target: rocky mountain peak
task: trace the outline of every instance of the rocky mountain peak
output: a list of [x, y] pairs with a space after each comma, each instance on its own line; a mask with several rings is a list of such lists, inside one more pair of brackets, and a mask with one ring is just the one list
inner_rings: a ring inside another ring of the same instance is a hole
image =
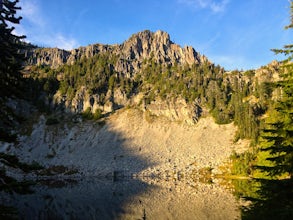
[[150, 30], [144, 30], [144, 31], [134, 34], [127, 40], [123, 43], [134, 42], [139, 42], [150, 43], [154, 42], [168, 46], [173, 42], [171, 42], [169, 34], [166, 32], [159, 30], [155, 32], [151, 32]]
[[145, 59], [154, 58], [157, 62], [161, 63], [165, 63], [173, 65], [176, 63], [179, 64], [187, 64], [191, 65], [203, 61], [200, 55], [190, 46], [186, 46], [183, 48], [179, 45], [172, 42], [168, 33], [160, 30], [153, 32], [146, 30], [133, 35], [126, 41], [121, 45], [122, 53], [124, 57], [122, 58], [129, 60], [141, 60]]
[[84, 58], [89, 58], [97, 54], [106, 52], [117, 56], [118, 58], [116, 69], [119, 72], [135, 72], [140, 66], [145, 59], [153, 59], [157, 62], [169, 65], [179, 64], [189, 64], [187, 65], [197, 64], [208, 61], [204, 56], [202, 56], [190, 46], [186, 46], [183, 48], [179, 45], [172, 42], [168, 33], [160, 30], [153, 32], [146, 30], [132, 35], [128, 40], [119, 45], [93, 44], [85, 47], [81, 47], [68, 51], [55, 48], [34, 48], [27, 52], [28, 62], [29, 65], [48, 65], [54, 68], [56, 68], [64, 64], [72, 64], [78, 60]]

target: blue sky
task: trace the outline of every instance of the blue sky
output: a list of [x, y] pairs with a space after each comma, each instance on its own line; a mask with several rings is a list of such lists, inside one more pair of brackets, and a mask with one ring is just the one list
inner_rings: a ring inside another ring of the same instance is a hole
[[40, 46], [70, 49], [95, 43], [113, 44], [125, 41], [134, 33], [147, 29], [152, 31], [161, 30], [168, 32], [172, 41], [182, 46], [188, 45], [193, 46], [195, 50], [205, 55], [213, 62], [222, 66], [228, 70], [237, 69], [242, 70], [257, 68], [270, 62], [275, 59], [283, 59], [269, 50], [283, 47], [283, 45], [292, 43], [293, 35], [292, 30], [283, 30], [290, 20], [289, 7], [289, 0], [156, 0], [47, 0], [21, 0], [19, 5], [23, 8], [19, 13], [23, 18], [20, 25], [16, 27], [16, 34], [25, 34], [29, 42]]

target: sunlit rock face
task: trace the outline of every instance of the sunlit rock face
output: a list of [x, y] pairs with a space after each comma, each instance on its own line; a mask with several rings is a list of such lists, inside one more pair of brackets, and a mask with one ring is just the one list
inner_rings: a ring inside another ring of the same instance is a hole
[[[28, 59], [28, 65], [48, 65], [54, 68], [56, 68], [64, 64], [72, 64], [76, 61], [83, 58], [89, 58], [97, 54], [106, 52], [114, 54], [118, 56], [117, 62], [114, 68], [119, 72], [129, 72], [129, 70], [137, 70], [140, 66], [144, 59], [154, 58], [158, 62], [172, 65], [177, 64], [197, 64], [208, 61], [206, 57], [201, 55], [190, 46], [181, 47], [181, 46], [172, 42], [168, 33], [158, 30], [160, 31], [153, 32], [146, 30], [133, 35], [127, 40], [121, 44], [114, 45], [94, 44], [85, 47], [81, 47], [68, 51], [56, 48], [35, 48], [25, 52]], [[127, 63], [121, 62], [121, 60], [125, 60], [130, 61]]]

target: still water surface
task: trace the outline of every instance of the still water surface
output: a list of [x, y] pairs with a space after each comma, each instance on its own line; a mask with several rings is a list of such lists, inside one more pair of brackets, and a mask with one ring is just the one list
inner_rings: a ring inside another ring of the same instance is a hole
[[2, 205], [15, 207], [18, 211], [18, 218], [23, 219], [124, 219], [201, 219], [223, 219], [227, 220], [240, 218], [240, 213], [237, 201], [230, 190], [225, 189], [221, 186], [217, 184], [209, 184], [197, 182], [192, 183], [184, 181], [146, 180], [132, 179], [120, 180], [114, 182], [110, 180], [100, 180], [92, 178], [81, 180], [63, 180], [47, 181], [39, 183], [32, 188], [34, 193], [23, 195], [0, 192], [0, 204]]

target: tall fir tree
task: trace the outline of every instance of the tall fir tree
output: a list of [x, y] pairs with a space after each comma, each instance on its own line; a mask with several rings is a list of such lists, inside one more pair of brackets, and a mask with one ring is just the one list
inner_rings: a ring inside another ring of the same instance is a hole
[[[281, 80], [275, 84], [275, 87], [281, 91], [279, 96], [273, 107], [269, 112], [268, 117], [265, 122], [265, 125], [260, 138], [260, 144], [261, 150], [260, 154], [268, 155], [265, 162], [260, 166], [257, 167], [266, 174], [266, 178], [257, 179], [256, 181], [260, 186], [255, 197], [251, 199], [252, 203], [248, 209], [244, 207], [244, 211], [242, 214], [242, 219], [279, 219], [293, 219], [293, 62], [293, 45], [285, 45], [283, 49], [274, 49], [274, 53], [282, 53], [288, 57], [282, 63], [282, 67]], [[291, 22], [286, 28], [293, 28], [293, 1], [290, 1], [291, 11]]]
[[13, 127], [14, 129], [16, 124], [15, 122], [20, 118], [15, 115], [13, 111], [6, 103], [7, 98], [12, 97], [16, 97], [21, 98], [25, 97], [23, 89], [25, 84], [23, 80], [24, 80], [20, 71], [24, 60], [24, 56], [20, 51], [24, 49], [25, 45], [21, 40], [26, 37], [14, 35], [14, 29], [13, 25], [19, 24], [21, 17], [16, 16], [18, 10], [22, 9], [16, 5], [20, 1], [18, 0], [13, 1], [9, 0], [0, 0], [0, 102], [1, 106], [0, 111], [0, 140], [6, 141], [10, 142], [15, 140], [16, 136], [13, 132]]
[[[288, 57], [282, 63], [282, 75], [281, 73], [282, 80], [276, 83], [276, 88], [278, 88], [281, 92], [274, 106], [274, 109], [270, 112], [270, 116], [266, 119], [266, 125], [261, 136], [262, 138], [262, 151], [268, 151], [271, 155], [266, 159], [271, 162], [271, 166], [262, 167], [262, 169], [268, 172], [269, 176], [277, 178], [281, 176], [293, 179], [293, 65], [292, 61], [293, 57], [293, 44], [288, 44], [290, 45], [285, 45], [283, 49], [274, 49], [273, 51], [278, 54], [281, 53]], [[293, 1], [291, 1], [291, 22], [286, 28], [288, 29], [293, 28]]]
[[24, 49], [24, 44], [20, 41], [26, 36], [18, 36], [13, 32], [15, 28], [12, 26], [20, 23], [21, 17], [16, 16], [18, 10], [22, 9], [16, 5], [20, 1], [18, 0], [13, 1], [9, 0], [0, 0], [0, 93], [2, 98], [8, 96], [21, 94], [19, 88], [21, 81], [22, 76], [20, 73], [21, 66], [25, 56], [21, 53], [21, 49]]

